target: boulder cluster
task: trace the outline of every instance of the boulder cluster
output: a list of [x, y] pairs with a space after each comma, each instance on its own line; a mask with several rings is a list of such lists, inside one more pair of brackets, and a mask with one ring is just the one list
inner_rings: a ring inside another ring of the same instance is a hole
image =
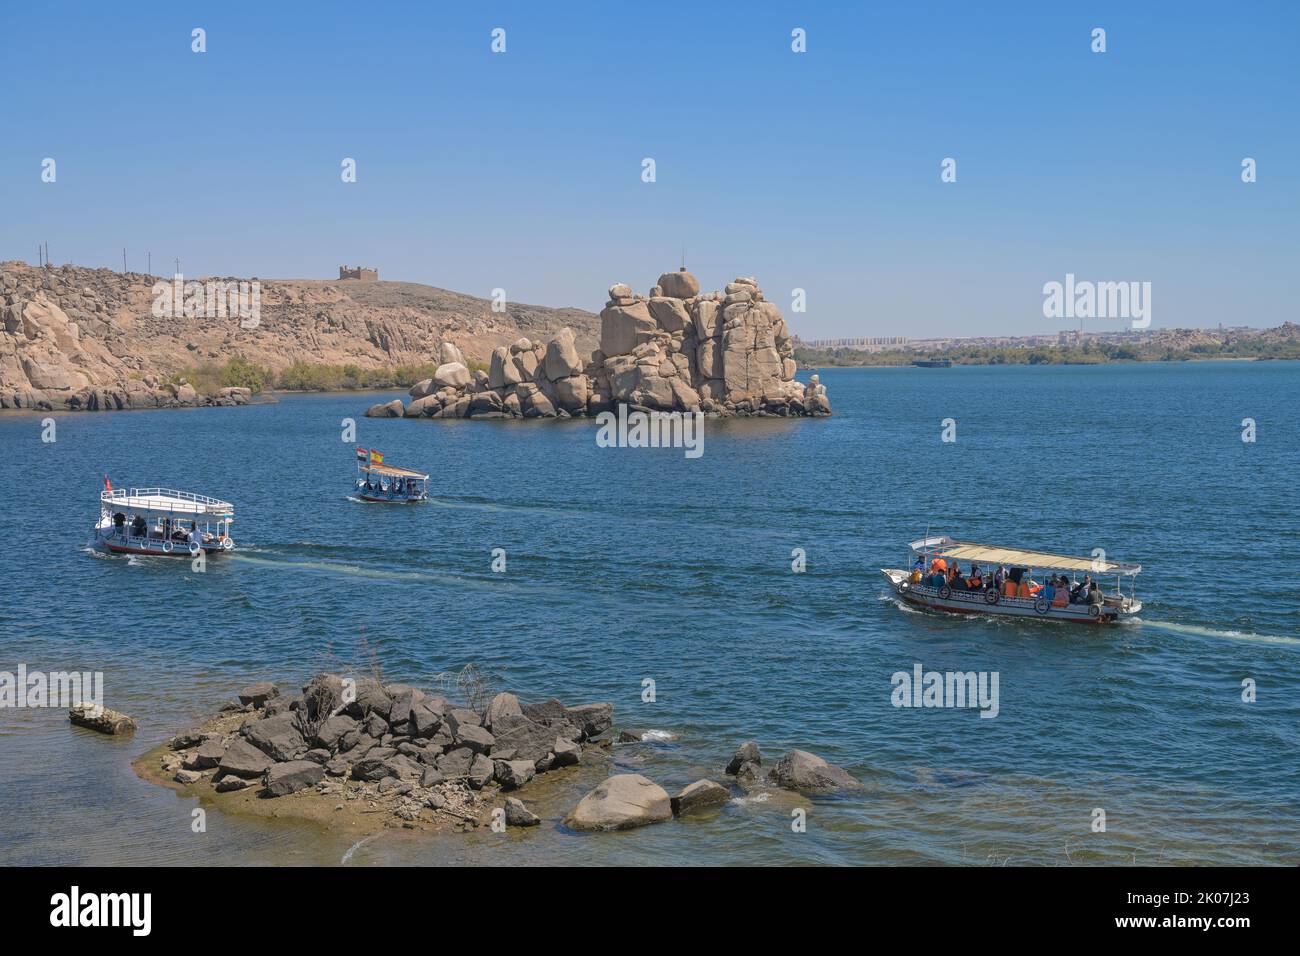
[[[256, 788], [260, 796], [274, 799], [310, 789], [322, 794], [376, 801], [402, 821], [417, 821], [426, 810], [440, 812], [477, 826], [477, 810], [498, 791], [518, 791], [538, 774], [582, 762], [583, 746], [604, 734], [612, 726], [612, 704], [602, 703], [568, 707], [556, 700], [528, 705], [509, 692], [495, 695], [481, 712], [407, 685], [363, 679], [347, 684], [336, 675], [320, 674], [307, 683], [299, 696], [288, 698], [270, 681], [249, 685], [227, 709], [244, 718], [227, 732], [198, 729], [173, 738], [161, 760], [162, 769], [182, 785], [210, 784], [218, 793]], [[513, 797], [504, 805], [508, 825], [530, 825], [539, 819]]]
[[[710, 779], [697, 780], [671, 796], [661, 787], [641, 774], [618, 774], [607, 778], [576, 805], [564, 819], [565, 825], [578, 830], [623, 830], [665, 821], [727, 803], [731, 798], [731, 788]], [[822, 794], [861, 789], [861, 784], [845, 770], [805, 751], [793, 750], [785, 754], [768, 773], [763, 774], [761, 754], [756, 743], [750, 740], [739, 747], [725, 768], [725, 774], [736, 777], [739, 785], [747, 789], [768, 786], [809, 794]], [[632, 743], [640, 739], [636, 734], [625, 731], [619, 735], [619, 742]]]
[[622, 403], [646, 411], [699, 412], [713, 417], [829, 415], [831, 411], [825, 388], [814, 375], [808, 386], [795, 381], [794, 342], [778, 307], [765, 299], [754, 278], [740, 276], [720, 291], [701, 293], [696, 277], [684, 270], [663, 274], [645, 297], [621, 283], [613, 285], [601, 317], [600, 347], [584, 362], [577, 349], [572, 329], [564, 328], [543, 345], [524, 338], [493, 350], [489, 368], [471, 371], [455, 345], [445, 342], [435, 375], [411, 387], [409, 404], [397, 400], [372, 406], [365, 414], [372, 417], [487, 418], [543, 418], [593, 416]]
[[117, 317], [130, 303], [118, 280], [105, 270], [63, 269], [0, 268], [0, 409], [69, 410], [103, 410], [245, 404], [252, 398], [249, 388], [225, 387], [216, 395], [200, 395], [183, 377], [172, 382], [132, 368], [120, 359], [125, 335]]

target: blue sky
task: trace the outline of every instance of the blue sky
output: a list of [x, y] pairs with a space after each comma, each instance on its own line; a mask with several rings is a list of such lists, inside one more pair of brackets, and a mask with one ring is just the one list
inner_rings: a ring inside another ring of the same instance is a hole
[[[682, 254], [707, 289], [753, 274], [805, 338], [860, 335], [1033, 334], [1069, 323], [1042, 317], [1042, 283], [1065, 278], [1151, 281], [1153, 325], [1274, 325], [1296, 316], [1300, 212], [1300, 3], [510, 4], [215, 4], [6, 4], [0, 15], [0, 56], [5, 64], [0, 181], [0, 259], [35, 260], [38, 242], [48, 239], [53, 261], [120, 268], [123, 245], [131, 268], [164, 273], [178, 256], [186, 276], [333, 277], [339, 263], [378, 265], [384, 278], [419, 281], [487, 297], [498, 286], [514, 301], [599, 309], [614, 280], [644, 292]], [[1242, 157], [1258, 161], [1258, 183], [1240, 182]], [[790, 314], [791, 289], [806, 289], [807, 313]], [[207, 53], [190, 52], [192, 28], [207, 29]], [[1107, 29], [1107, 53], [1090, 52], [1092, 28]], [[342, 158], [357, 159], [357, 183], [340, 182]], [[939, 182], [944, 157], [957, 159], [957, 183]], [[40, 182], [43, 158], [56, 158], [58, 182]], [[492, 54], [490, 31], [505, 28], [507, 53]], [[807, 53], [790, 51], [793, 28], [807, 30]], [[641, 182], [642, 158], [655, 159], [657, 182]]]

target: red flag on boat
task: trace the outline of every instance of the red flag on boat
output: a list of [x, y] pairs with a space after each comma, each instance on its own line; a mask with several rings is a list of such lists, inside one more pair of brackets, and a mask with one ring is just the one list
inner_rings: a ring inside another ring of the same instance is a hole
[[106, 474], [104, 477], [104, 486], [106, 491], [112, 491], [112, 485], [110, 480]]
[[383, 455], [374, 449], [370, 449], [370, 463], [373, 465], [378, 465], [383, 463]]

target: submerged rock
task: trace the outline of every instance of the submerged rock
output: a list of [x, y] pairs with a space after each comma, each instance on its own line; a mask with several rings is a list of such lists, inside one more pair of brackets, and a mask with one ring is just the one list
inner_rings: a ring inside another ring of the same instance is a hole
[[108, 735], [120, 735], [132, 733], [137, 729], [136, 721], [129, 716], [110, 709], [83, 702], [73, 705], [69, 710], [69, 719], [72, 724], [90, 729]]
[[721, 805], [729, 802], [731, 796], [727, 788], [711, 780], [703, 779], [689, 785], [670, 798], [673, 815], [680, 816], [711, 806]]
[[769, 777], [773, 783], [785, 789], [809, 792], [824, 792], [858, 788], [862, 785], [844, 769], [806, 751], [794, 750], [784, 755], [773, 768]]
[[524, 803], [517, 798], [511, 797], [505, 800], [505, 818], [508, 826], [528, 827], [539, 825], [540, 817], [528, 809]]

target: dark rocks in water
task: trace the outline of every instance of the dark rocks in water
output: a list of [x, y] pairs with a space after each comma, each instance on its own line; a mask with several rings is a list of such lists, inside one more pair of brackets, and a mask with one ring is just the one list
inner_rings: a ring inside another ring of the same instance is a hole
[[582, 749], [580, 744], [572, 740], [557, 737], [554, 744], [553, 751], [554, 756], [549, 769], [555, 769], [561, 767], [575, 765], [580, 762]]
[[617, 743], [638, 743], [643, 742], [643, 732], [639, 731], [623, 729], [619, 731], [616, 740]]
[[273, 762], [265, 753], [242, 738], [236, 736], [226, 748], [218, 765], [219, 774], [250, 778], [260, 777], [269, 769]]
[[582, 799], [566, 816], [564, 823], [572, 829], [588, 831], [619, 830], [638, 827], [671, 819], [672, 813], [670, 798], [661, 787], [639, 774], [621, 774], [608, 777]]
[[540, 817], [528, 809], [526, 805], [518, 798], [508, 797], [505, 802], [505, 819], [508, 826], [527, 827], [538, 825], [540, 821]]
[[213, 737], [206, 740], [194, 751], [186, 762], [186, 769], [194, 769], [198, 770], [214, 768], [220, 764], [226, 750], [226, 746], [219, 738]]
[[248, 741], [276, 761], [285, 761], [292, 760], [308, 749], [306, 742], [298, 728], [298, 718], [293, 713], [283, 713], [275, 716], [254, 721], [245, 726], [244, 734]]
[[494, 735], [495, 747], [514, 750], [516, 759], [528, 760], [536, 764], [546, 758], [551, 753], [557, 735], [547, 726], [523, 714], [519, 715], [504, 715], [498, 718], [494, 724]]
[[296, 760], [277, 764], [268, 769], [263, 779], [264, 792], [271, 797], [283, 796], [314, 785], [324, 777], [324, 766], [311, 761]]
[[207, 737], [207, 735], [199, 732], [187, 732], [172, 737], [168, 742], [169, 749], [174, 751], [189, 749], [200, 745]]
[[762, 761], [758, 745], [753, 741], [746, 741], [738, 748], [725, 768], [726, 775], [739, 775], [742, 768], [746, 764], [761, 765]]
[[240, 691], [237, 696], [242, 705], [251, 705], [258, 708], [264, 707], [268, 700], [279, 695], [278, 687], [274, 683], [267, 681], [261, 681], [249, 685]]
[[807, 792], [830, 792], [838, 790], [859, 788], [861, 784], [841, 767], [829, 763], [816, 755], [800, 750], [794, 750], [785, 754], [774, 767], [769, 777], [772, 782], [785, 789]]
[[108, 735], [121, 735], [133, 733], [137, 728], [136, 721], [131, 717], [110, 709], [83, 702], [73, 705], [69, 710], [69, 719], [72, 724], [84, 727]]
[[566, 709], [569, 721], [579, 728], [584, 739], [590, 739], [598, 736], [611, 728], [613, 721], [613, 703], [594, 703], [574, 707]]
[[703, 779], [689, 785], [670, 798], [672, 813], [677, 816], [682, 816], [707, 807], [721, 805], [729, 802], [731, 794], [726, 788], [711, 780]]
[[535, 776], [535, 768], [532, 761], [524, 760], [494, 760], [496, 780], [507, 790], [517, 789], [523, 786]]

